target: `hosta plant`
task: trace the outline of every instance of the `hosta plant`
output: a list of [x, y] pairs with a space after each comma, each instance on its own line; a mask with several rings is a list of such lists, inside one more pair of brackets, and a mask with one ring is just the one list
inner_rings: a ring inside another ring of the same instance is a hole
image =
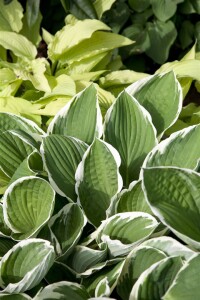
[[177, 132], [166, 138], [165, 132], [172, 126], [179, 116], [182, 105], [182, 89], [173, 72], [152, 75], [133, 84], [117, 96], [103, 119], [99, 105], [98, 91], [93, 83], [76, 95], [54, 116], [45, 133], [32, 121], [10, 113], [0, 112], [0, 191], [2, 196], [0, 206], [0, 249], [1, 253], [0, 268], [0, 298], [41, 300], [48, 299], [154, 299], [175, 300], [184, 299], [191, 300], [200, 298], [199, 285], [200, 252], [199, 193], [200, 182], [199, 167], [200, 149], [199, 145], [200, 125], [194, 125]]

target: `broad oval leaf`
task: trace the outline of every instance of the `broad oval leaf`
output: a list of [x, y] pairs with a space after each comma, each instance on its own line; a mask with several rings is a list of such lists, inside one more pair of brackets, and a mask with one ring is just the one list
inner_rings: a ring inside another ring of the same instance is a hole
[[15, 245], [12, 249], [8, 251], [6, 255], [3, 257], [0, 263], [0, 284], [5, 293], [20, 293], [30, 289], [37, 285], [44, 277], [53, 263], [55, 256], [53, 246], [51, 246], [49, 242], [41, 239], [31, 239], [27, 240], [24, 240]]
[[5, 4], [5, 1], [1, 1], [0, 4], [0, 30], [3, 31], [13, 31], [18, 32], [21, 30], [22, 26], [23, 8], [19, 1], [15, 0], [11, 0], [13, 1], [8, 1], [11, 3]]
[[167, 226], [182, 240], [195, 248], [200, 249], [200, 200], [199, 196], [200, 180], [200, 175], [192, 170], [173, 167], [157, 167], [152, 168], [143, 169], [143, 179], [146, 196], [153, 212], [161, 221], [161, 222]]
[[200, 255], [195, 254], [180, 270], [175, 278], [175, 279], [165, 295], [164, 295], [162, 299], [165, 300], [196, 300], [200, 298], [199, 279], [200, 257]]
[[161, 299], [172, 283], [176, 275], [182, 266], [183, 265], [180, 257], [168, 257], [154, 264], [148, 269], [142, 273], [136, 283], [133, 287], [130, 295], [129, 300], [136, 300], [149, 299], [149, 295], [153, 299]]
[[54, 191], [48, 182], [43, 179], [32, 176], [24, 177], [19, 179], [12, 183], [6, 191], [3, 197], [3, 207], [4, 219], [7, 226], [12, 230], [12, 234], [13, 238], [19, 240], [27, 238], [36, 235], [39, 230], [44, 226], [49, 219], [53, 212], [54, 207], [55, 195]]
[[73, 249], [76, 245], [81, 236], [83, 229], [86, 224], [86, 218], [83, 213], [80, 207], [76, 204], [71, 203], [66, 205], [55, 215], [51, 218], [49, 222], [49, 226], [54, 236], [54, 242], [57, 254], [58, 254], [58, 260], [65, 260], [67, 256], [71, 253]]
[[133, 180], [138, 178], [141, 166], [146, 156], [157, 143], [156, 136], [156, 131], [152, 123], [151, 118], [148, 112], [130, 95], [124, 91], [118, 97], [115, 102], [108, 111], [105, 117], [105, 125], [104, 136], [105, 140], [118, 150], [121, 158], [121, 162], [120, 171], [124, 180], [126, 186], [130, 184]]
[[59, 111], [50, 124], [48, 128], [48, 133], [60, 134], [74, 137], [79, 139], [87, 143], [87, 144], [91, 144], [95, 137], [101, 137], [102, 133], [102, 118], [98, 102], [97, 91], [94, 85], [90, 85], [77, 95], [64, 107]]
[[35, 300], [51, 300], [55, 299], [76, 300], [87, 300], [89, 297], [89, 295], [84, 287], [84, 286], [78, 284], [73, 282], [62, 281], [60, 282], [49, 285], [42, 290], [42, 291], [38, 293], [34, 299]]
[[193, 169], [197, 168], [200, 157], [200, 125], [194, 125], [174, 133], [168, 138], [162, 141], [150, 152], [145, 161], [143, 167], [166, 166], [175, 166], [183, 168]]
[[171, 18], [175, 13], [177, 8], [177, 4], [175, 1], [171, 0], [151, 0], [151, 1], [153, 12], [155, 15], [159, 20], [164, 22]]
[[121, 190], [122, 186], [122, 181], [121, 177], [119, 173], [120, 157], [117, 151], [110, 145], [100, 139], [96, 139], [93, 143], [87, 150], [84, 155], [82, 161], [79, 165], [76, 172], [75, 177], [77, 182], [76, 185], [76, 191], [78, 195], [78, 198], [88, 219], [92, 224], [96, 226], [100, 225], [100, 222], [105, 219], [106, 215], [106, 210], [109, 206], [112, 198], [115, 194]]
[[119, 213], [113, 216], [102, 222], [101, 226], [99, 228], [99, 233], [97, 239], [98, 242], [103, 242], [107, 244], [110, 256], [113, 257], [119, 256], [123, 256], [130, 252], [133, 248], [146, 239], [151, 235], [159, 224], [156, 219], [152, 216], [146, 213], [140, 212], [127, 212], [123, 213]]
[[41, 149], [44, 164], [48, 173], [49, 180], [52, 185], [56, 191], [58, 193], [62, 196], [66, 196], [75, 201], [77, 197], [75, 190], [75, 173], [79, 163], [81, 162], [83, 155], [87, 148], [87, 145], [83, 142], [79, 140], [72, 137], [68, 137], [54, 134], [43, 138]]
[[142, 79], [131, 85], [126, 89], [128, 93], [135, 97], [141, 105], [145, 107], [147, 111], [151, 114], [152, 121], [157, 130], [157, 134], [160, 135], [176, 121], [181, 110], [182, 104], [182, 92], [181, 87], [173, 72], [162, 74], [158, 74]]

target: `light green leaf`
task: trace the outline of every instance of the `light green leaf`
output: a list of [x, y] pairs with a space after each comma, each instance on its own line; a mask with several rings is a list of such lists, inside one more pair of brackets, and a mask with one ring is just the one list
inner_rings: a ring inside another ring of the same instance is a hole
[[171, 18], [175, 13], [177, 8], [177, 4], [172, 0], [151, 0], [151, 1], [153, 12], [155, 15], [159, 20], [164, 22]]
[[45, 166], [48, 173], [49, 180], [54, 188], [60, 195], [69, 197], [71, 200], [76, 201], [77, 196], [75, 193], [75, 173], [79, 163], [81, 162], [83, 155], [87, 148], [87, 145], [83, 142], [79, 140], [72, 137], [53, 134], [44, 138], [42, 143], [41, 150], [42, 155]]
[[22, 27], [23, 8], [22, 7], [18, 0], [13, 0], [8, 3], [9, 4], [4, 4], [4, 1], [0, 1], [0, 30], [3, 31], [12, 31], [19, 32]]
[[35, 58], [37, 54], [37, 50], [35, 46], [25, 37], [21, 35], [14, 32], [2, 31], [1, 30], [0, 41], [0, 45], [4, 47], [6, 49], [10, 50], [17, 56], [24, 58], [30, 59], [30, 60]]
[[100, 225], [100, 222], [105, 219], [106, 214], [106, 210], [110, 203], [111, 199], [115, 194], [121, 190], [122, 186], [122, 181], [121, 177], [119, 173], [120, 157], [117, 151], [110, 145], [100, 139], [96, 139], [93, 143], [87, 150], [84, 155], [82, 161], [79, 165], [76, 172], [75, 177], [77, 182], [76, 185], [76, 191], [78, 195], [78, 198], [88, 219], [92, 224], [96, 226]]
[[128, 256], [126, 260], [119, 278], [119, 280], [117, 284], [117, 291], [120, 296], [123, 300], [128, 300], [131, 291], [133, 286], [142, 273], [155, 263], [165, 258], [166, 258], [166, 256], [163, 252], [151, 247], [145, 246], [144, 247], [142, 243], [142, 246], [136, 247]]
[[8, 68], [1, 68], [0, 71], [0, 78], [1, 90], [3, 86], [8, 84], [16, 80], [16, 76], [12, 70]]
[[124, 184], [127, 187], [134, 179], [138, 179], [140, 169], [144, 160], [146, 156], [157, 143], [156, 135], [156, 131], [151, 121], [151, 117], [147, 111], [138, 103], [136, 99], [124, 91], [118, 97], [114, 103], [108, 111], [105, 117], [104, 132], [104, 137], [105, 141], [109, 143], [118, 150], [121, 160], [120, 172], [123, 178]]
[[[194, 125], [174, 133], [168, 138], [161, 142], [150, 152], [145, 161], [143, 167], [167, 166], [175, 166], [183, 168], [194, 169], [198, 167], [200, 156], [200, 143], [198, 147], [198, 143], [200, 140], [200, 125]], [[193, 147], [194, 143], [197, 146]]]
[[31, 239], [27, 240], [23, 240], [17, 244], [4, 255], [0, 263], [0, 284], [5, 293], [18, 293], [23, 292], [32, 288], [40, 283], [40, 282], [46, 274], [53, 263], [55, 256], [53, 248], [48, 241], [40, 239]]
[[200, 255], [194, 255], [180, 270], [174, 280], [172, 284], [162, 299], [165, 300], [197, 300], [200, 298], [199, 281], [199, 275], [200, 259]]
[[86, 291], [84, 287], [76, 283], [64, 281], [62, 282], [63, 281], [56, 283], [50, 285], [46, 287], [40, 292], [38, 293], [34, 299], [35, 300], [51, 300], [55, 299], [76, 300], [86, 300], [89, 298], [89, 294]]
[[102, 16], [104, 12], [110, 9], [113, 4], [116, 0], [95, 0], [95, 2], [93, 4], [96, 11], [99, 19], [101, 19]]
[[53, 212], [54, 206], [55, 197], [55, 193], [48, 182], [43, 179], [32, 176], [24, 177], [19, 179], [12, 183], [6, 191], [3, 197], [3, 207], [4, 219], [6, 224], [12, 231], [12, 235], [14, 239], [19, 240], [27, 238], [36, 235], [41, 228], [46, 224]]
[[99, 242], [103, 242], [107, 244], [110, 256], [113, 257], [119, 256], [123, 256], [130, 252], [133, 248], [149, 237], [154, 231], [159, 224], [154, 217], [146, 213], [140, 212], [127, 212], [123, 213], [119, 213], [103, 221], [101, 225], [98, 230], [99, 232], [97, 240]]
[[50, 124], [48, 128], [48, 133], [59, 134], [65, 135], [72, 136], [81, 140], [89, 144], [91, 144], [95, 137], [101, 137], [102, 133], [102, 118], [99, 106], [98, 104], [97, 91], [93, 84], [85, 89], [74, 97], [67, 105], [60, 110]]
[[78, 242], [81, 236], [83, 229], [86, 224], [86, 218], [83, 213], [80, 207], [76, 204], [71, 203], [66, 205], [55, 215], [51, 218], [49, 222], [49, 226], [56, 240], [55, 247], [57, 247], [56, 251], [59, 257], [57, 259], [60, 261], [65, 260], [66, 258], [71, 252]]
[[110, 30], [110, 28], [102, 22], [98, 20], [93, 20], [87, 19], [83, 21], [79, 20], [73, 24], [68, 24], [64, 26], [61, 30], [56, 33], [52, 41], [49, 45], [48, 50], [48, 54], [50, 59], [56, 60], [60, 59], [60, 57], [66, 54], [69, 50], [69, 49], [73, 49], [74, 46], [80, 45], [80, 42], [84, 40], [90, 39], [93, 33], [98, 30]]
[[172, 283], [175, 277], [179, 270], [182, 266], [182, 262], [180, 257], [170, 257], [162, 260], [152, 265], [150, 268], [143, 272], [133, 287], [130, 295], [129, 300], [137, 300], [148, 299], [149, 295], [151, 295], [152, 299], [161, 299]]
[[182, 92], [181, 87], [173, 72], [169, 72], [158, 75], [154, 75], [141, 80], [129, 86], [126, 91], [137, 99], [141, 105], [145, 107], [152, 117], [152, 121], [157, 130], [157, 134], [160, 135], [161, 134], [176, 121], [181, 110], [182, 104]]
[[157, 167], [152, 168], [143, 169], [143, 176], [145, 192], [149, 203], [154, 214], [183, 241], [195, 248], [200, 249], [200, 224], [199, 220], [200, 216], [200, 210], [199, 195], [198, 191], [200, 186], [200, 175], [192, 170], [186, 169], [182, 169], [175, 167]]

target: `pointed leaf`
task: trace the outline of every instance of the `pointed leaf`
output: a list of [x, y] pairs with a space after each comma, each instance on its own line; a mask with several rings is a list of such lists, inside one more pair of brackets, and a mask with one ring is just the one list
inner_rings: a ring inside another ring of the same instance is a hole
[[99, 19], [101, 19], [102, 16], [104, 12], [110, 9], [113, 4], [116, 0], [95, 0], [93, 4], [97, 13]]
[[111, 257], [121, 256], [125, 255], [130, 252], [133, 247], [136, 246], [150, 236], [159, 224], [154, 217], [146, 213], [140, 212], [127, 212], [125, 213], [119, 213], [113, 216], [102, 222], [101, 226], [99, 228], [98, 242], [101, 241], [107, 244], [109, 251]]
[[177, 4], [172, 0], [151, 0], [151, 1], [153, 12], [155, 15], [159, 20], [164, 22], [171, 18], [175, 13], [177, 8]]
[[96, 226], [100, 225], [100, 222], [105, 219], [106, 214], [106, 210], [110, 203], [111, 199], [115, 194], [121, 190], [122, 186], [122, 180], [119, 172], [120, 158], [118, 152], [110, 145], [102, 141], [103, 140], [96, 139], [93, 143], [87, 150], [84, 155], [82, 161], [79, 165], [75, 175], [76, 181], [76, 190], [80, 202], [87, 217], [90, 222]]
[[18, 293], [23, 292], [32, 288], [38, 284], [43, 278], [53, 263], [54, 257], [55, 257], [53, 248], [50, 243], [44, 240], [40, 239], [30, 239], [28, 240], [24, 240], [15, 245], [12, 249], [7, 252], [7, 253], [2, 259], [0, 263], [0, 283], [2, 288], [5, 288], [3, 292], [12, 293]]
[[133, 180], [138, 178], [141, 166], [145, 157], [157, 143], [156, 136], [156, 131], [152, 123], [151, 118], [149, 114], [134, 98], [124, 91], [122, 92], [108, 111], [105, 117], [105, 131], [104, 129], [105, 140], [118, 150], [122, 161], [120, 168], [120, 172], [122, 175], [125, 185], [128, 186]]
[[97, 92], [94, 86], [90, 85], [89, 87], [85, 89], [74, 97], [64, 108], [60, 110], [50, 124], [48, 129], [48, 133], [60, 134], [72, 136], [77, 138], [89, 144], [91, 144], [95, 137], [95, 136], [100, 137], [102, 134], [102, 117], [100, 111], [99, 104], [98, 106]]
[[125, 90], [137, 99], [141, 105], [145, 107], [150, 114], [151, 114], [153, 123], [157, 130], [157, 134], [159, 135], [172, 125], [176, 120], [181, 110], [182, 104], [182, 92], [181, 87], [175, 76], [173, 72], [163, 74], [151, 76], [141, 80], [131, 85]]
[[19, 240], [30, 237], [36, 234], [46, 223], [49, 219], [54, 210], [55, 193], [49, 183], [43, 179], [31, 176], [21, 178], [12, 183], [6, 191], [3, 198], [3, 210], [5, 222], [8, 227], [12, 230], [13, 234], [12, 233], [13, 238]]
[[79, 163], [81, 162], [83, 155], [87, 148], [87, 145], [81, 141], [72, 137], [68, 137], [54, 134], [46, 137], [43, 140], [41, 148], [41, 151], [46, 169], [48, 173], [50, 183], [51, 183], [54, 188], [60, 195], [68, 197], [74, 201], [76, 201], [77, 196], [75, 193], [75, 173]]
[[198, 191], [200, 186], [200, 175], [197, 173], [188, 169], [181, 169], [174, 167], [156, 167], [154, 168], [144, 169], [143, 174], [145, 192], [149, 203], [154, 214], [182, 240], [195, 248], [200, 249], [200, 204]]

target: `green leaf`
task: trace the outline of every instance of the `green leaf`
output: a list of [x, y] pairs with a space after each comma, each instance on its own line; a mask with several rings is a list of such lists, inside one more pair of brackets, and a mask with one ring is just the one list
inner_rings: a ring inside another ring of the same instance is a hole
[[153, 168], [148, 168], [143, 170], [143, 177], [146, 196], [149, 203], [154, 214], [182, 240], [195, 248], [200, 249], [200, 225], [199, 221], [200, 213], [200, 207], [198, 190], [200, 185], [200, 175], [192, 170], [186, 169], [182, 169], [175, 167], [155, 167]]
[[0, 237], [0, 257], [4, 256], [15, 244], [16, 243], [12, 240], [8, 238], [4, 237]]
[[22, 7], [18, 0], [13, 0], [9, 3], [5, 5], [2, 0], [1, 2], [0, 0], [0, 30], [3, 31], [12, 31], [19, 32], [22, 27], [23, 8]]
[[78, 242], [82, 233], [83, 229], [87, 222], [85, 217], [80, 207], [76, 204], [71, 203], [66, 205], [55, 215], [51, 218], [49, 222], [49, 226], [54, 236], [55, 240], [55, 246], [57, 254], [59, 255], [58, 260], [65, 260], [69, 255]]
[[63, 55], [67, 54], [70, 49], [74, 49], [74, 47], [78, 45], [80, 47], [80, 43], [81, 41], [90, 39], [93, 33], [98, 30], [109, 30], [110, 28], [102, 22], [98, 20], [91, 20], [87, 19], [82, 21], [77, 21], [74, 23], [65, 25], [61, 30], [57, 32], [52, 41], [49, 45], [48, 50], [48, 54], [50, 59], [56, 60], [60, 59]]
[[[175, 166], [183, 168], [194, 169], [198, 167], [200, 155], [200, 143], [198, 147], [198, 145], [200, 134], [200, 125], [194, 125], [174, 133], [168, 138], [161, 142], [150, 152], [145, 161], [143, 167], [167, 166]], [[197, 146], [193, 147], [194, 143]]]
[[30, 60], [35, 58], [37, 54], [37, 50], [35, 46], [25, 37], [20, 34], [14, 33], [16, 32], [1, 31], [0, 40], [0, 45], [4, 47], [6, 49], [10, 50], [17, 56], [24, 58], [30, 59]]
[[83, 155], [87, 148], [87, 145], [81, 141], [72, 137], [53, 134], [44, 138], [42, 143], [41, 150], [45, 167], [48, 173], [49, 180], [51, 184], [57, 192], [62, 196], [68, 196], [71, 200], [76, 201], [77, 196], [75, 193], [75, 173], [79, 163], [81, 162]]
[[128, 2], [131, 8], [137, 12], [140, 12], [138, 13], [142, 12], [150, 6], [150, 0], [139, 0], [141, 1], [135, 0], [128, 0]]
[[102, 118], [99, 106], [98, 104], [97, 91], [93, 84], [88, 87], [78, 94], [60, 110], [50, 124], [48, 128], [48, 133], [59, 134], [65, 135], [72, 136], [81, 140], [89, 144], [91, 144], [95, 137], [101, 137], [102, 133]]
[[55, 256], [53, 248], [48, 241], [40, 239], [31, 239], [27, 240], [24, 240], [15, 245], [12, 249], [10, 249], [7, 253], [2, 259], [0, 263], [0, 284], [2, 288], [6, 288], [4, 290], [5, 293], [18, 293], [23, 292], [32, 288], [38, 284], [43, 278], [46, 274], [53, 263]]
[[136, 246], [149, 237], [154, 231], [159, 224], [154, 217], [146, 213], [140, 212], [126, 212], [124, 213], [119, 213], [103, 221], [101, 225], [98, 230], [99, 231], [98, 238], [98, 242], [101, 241], [107, 244], [110, 256], [113, 257], [126, 255], [128, 253]]
[[50, 285], [46, 287], [40, 292], [38, 293], [34, 299], [35, 300], [51, 300], [55, 299], [76, 300], [86, 300], [89, 298], [89, 294], [86, 291], [84, 287], [76, 283], [64, 281], [62, 282], [63, 281], [56, 283]]
[[148, 269], [142, 273], [133, 288], [130, 295], [129, 300], [133, 300], [138, 299], [136, 300], [148, 299], [149, 295], [151, 295], [152, 299], [161, 299], [172, 283], [175, 277], [179, 270], [182, 266], [182, 262], [180, 257], [170, 257], [162, 260], [154, 264]]
[[54, 207], [54, 203], [55, 193], [48, 182], [43, 179], [32, 176], [21, 178], [12, 183], [6, 191], [3, 198], [3, 210], [5, 222], [8, 227], [12, 230], [12, 234], [13, 238], [19, 240], [27, 238], [36, 235], [39, 230], [46, 224], [53, 212]]
[[0, 295], [0, 299], [6, 299], [10, 300], [8, 299], [12, 300], [13, 298], [13, 296], [15, 300], [29, 300], [33, 299], [29, 296], [25, 294], [9, 294], [3, 293], [1, 294]]
[[96, 297], [100, 297], [109, 296], [111, 293], [110, 286], [109, 288], [109, 283], [107, 277], [104, 278], [100, 281], [99, 282], [96, 287], [95, 291], [95, 295]]
[[155, 15], [159, 20], [164, 22], [171, 18], [175, 13], [177, 8], [177, 4], [172, 0], [151, 0], [152, 8]]
[[116, 0], [95, 0], [93, 4], [93, 5], [95, 9], [99, 19], [101, 19], [101, 18], [105, 11], [109, 10], [113, 4]]
[[146, 54], [155, 61], [155, 62], [159, 64], [163, 64], [168, 58], [170, 49], [176, 39], [177, 33], [174, 23], [171, 21], [164, 22], [158, 21], [154, 21], [154, 23], [147, 22], [147, 29], [150, 40], [150, 46], [148, 50], [146, 50]]
[[[10, 237], [11, 233], [11, 229], [6, 225], [4, 218], [3, 211], [3, 206], [1, 202], [0, 204], [0, 234], [1, 236], [5, 236]], [[5, 252], [3, 255], [6, 254]], [[0, 249], [1, 251], [3, 250], [1, 249]]]
[[117, 151], [110, 145], [100, 139], [96, 139], [93, 143], [87, 150], [84, 155], [82, 161], [79, 165], [75, 175], [76, 181], [76, 191], [78, 195], [78, 198], [88, 219], [92, 224], [96, 226], [100, 225], [100, 222], [105, 219], [106, 214], [106, 210], [110, 203], [111, 199], [115, 194], [121, 190], [122, 186], [122, 181], [121, 177], [119, 173], [120, 157]]
[[133, 286], [142, 273], [155, 263], [165, 258], [166, 258], [166, 256], [163, 252], [151, 247], [145, 246], [142, 245], [134, 249], [129, 255], [126, 260], [119, 278], [119, 280], [117, 284], [117, 291], [120, 296], [123, 300], [128, 300], [131, 291]]
[[175, 278], [175, 279], [170, 287], [162, 299], [165, 300], [173, 300], [177, 299], [186, 300], [195, 300], [199, 299], [200, 295], [199, 284], [199, 270], [198, 272], [200, 265], [200, 255], [194, 255], [180, 270]]
[[104, 139], [114, 147], [118, 150], [121, 160], [120, 172], [123, 178], [125, 186], [128, 186], [133, 180], [138, 178], [141, 166], [146, 156], [157, 143], [156, 135], [156, 131], [152, 123], [151, 118], [148, 112], [138, 103], [136, 99], [124, 91], [118, 97], [114, 103], [108, 111], [105, 117], [105, 122]]
[[141, 105], [145, 107], [152, 117], [152, 121], [157, 130], [157, 134], [160, 135], [176, 121], [181, 110], [182, 104], [182, 94], [181, 87], [175, 76], [173, 72], [163, 74], [155, 75], [139, 80], [138, 82], [134, 83], [127, 88], [126, 91], [137, 99]]

